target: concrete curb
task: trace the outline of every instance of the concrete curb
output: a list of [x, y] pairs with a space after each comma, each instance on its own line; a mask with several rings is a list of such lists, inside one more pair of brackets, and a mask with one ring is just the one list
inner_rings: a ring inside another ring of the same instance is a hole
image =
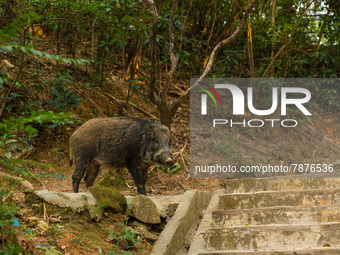
[[33, 192], [35, 193], [35, 194], [47, 202], [60, 207], [68, 207], [72, 209], [77, 211], [80, 210], [82, 211], [87, 205], [91, 205], [92, 206], [97, 204], [96, 200], [90, 192], [88, 191], [84, 193], [80, 193], [60, 192], [55, 192], [47, 190], [38, 190]]
[[218, 205], [219, 197], [224, 194], [225, 194], [225, 190], [216, 190], [212, 196], [211, 200], [209, 204], [198, 228], [193, 239], [192, 238], [193, 241], [188, 252], [188, 254], [192, 255], [195, 254], [200, 254], [201, 252], [206, 250], [205, 247], [206, 228], [212, 223], [212, 214], [211, 212], [218, 209]]
[[206, 209], [211, 199], [212, 195], [211, 193], [203, 192], [195, 190], [190, 190], [185, 192], [181, 199], [177, 209], [174, 215], [164, 228], [153, 248], [151, 255], [166, 255], [181, 254], [180, 250], [185, 246], [186, 237], [190, 231], [190, 229], [196, 228], [196, 224], [200, 217], [203, 210]]

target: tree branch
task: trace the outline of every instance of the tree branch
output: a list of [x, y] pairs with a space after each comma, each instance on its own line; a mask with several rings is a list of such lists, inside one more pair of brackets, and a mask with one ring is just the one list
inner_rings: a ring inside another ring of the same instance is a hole
[[165, 83], [163, 87], [161, 98], [161, 103], [164, 107], [167, 103], [167, 95], [171, 80], [176, 69], [178, 61], [178, 58], [176, 58], [174, 50], [174, 16], [176, 11], [177, 5], [177, 0], [173, 0], [173, 4], [169, 19], [169, 48], [170, 60], [171, 66], [169, 71], [166, 75], [165, 79]]
[[302, 19], [302, 18], [307, 11], [310, 7], [314, 1], [311, 1], [307, 6], [306, 8], [300, 16], [299, 19], [293, 28], [293, 29], [286, 44], [280, 48], [280, 49], [276, 55], [272, 59], [269, 65], [264, 73], [258, 86], [262, 83], [262, 79], [266, 76], [270, 69], [274, 64], [275, 59], [278, 57], [283, 50], [284, 49], [290, 44], [294, 34], [299, 24]]
[[148, 96], [152, 102], [156, 104], [158, 106], [160, 105], [160, 101], [158, 97], [155, 93], [156, 73], [156, 65], [157, 61], [156, 50], [156, 40], [158, 21], [157, 23], [158, 16], [157, 9], [155, 4], [153, 0], [145, 0], [148, 5], [150, 6], [152, 15], [153, 16], [152, 27], [152, 32], [150, 37], [151, 45], [151, 72]]
[[321, 28], [320, 31], [319, 36], [319, 40], [317, 45], [316, 48], [319, 49], [321, 43], [322, 37], [324, 30], [326, 24], [331, 11], [330, 8], [328, 8], [327, 13]]
[[205, 68], [205, 69], [195, 85], [190, 87], [172, 104], [171, 111], [175, 112], [177, 109], [185, 99], [187, 99], [190, 94], [190, 91], [194, 88], [200, 84], [197, 83], [203, 79], [203, 78], [207, 77], [215, 61], [217, 53], [218, 53], [220, 49], [224, 47], [226, 45], [232, 42], [238, 37], [239, 37], [245, 28], [245, 25], [250, 12], [255, 5], [259, 0], [253, 0], [247, 7], [247, 8], [243, 15], [241, 22], [239, 26], [233, 34], [226, 39], [218, 43], [213, 50], [210, 55], [209, 60]]
[[235, 0], [233, 4], [234, 4], [234, 6], [233, 11], [228, 21], [225, 29], [217, 41], [217, 42], [215, 46], [225, 38], [229, 33], [233, 24], [233, 23], [238, 15], [241, 9], [240, 6], [238, 2], [238, 0]]

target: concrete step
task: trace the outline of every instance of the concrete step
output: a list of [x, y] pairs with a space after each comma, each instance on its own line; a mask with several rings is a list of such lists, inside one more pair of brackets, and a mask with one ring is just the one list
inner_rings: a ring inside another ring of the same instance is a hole
[[254, 193], [250, 193], [230, 194], [220, 195], [218, 205], [218, 209], [222, 210], [225, 209], [243, 209], [260, 208], [280, 206], [304, 206], [327, 205], [340, 205], [340, 189], [315, 189], [313, 190], [304, 190], [282, 191], [269, 191]]
[[207, 251], [240, 250], [267, 250], [271, 249], [280, 250], [306, 249], [315, 248], [322, 248], [325, 244], [339, 248], [340, 244], [340, 223], [322, 223], [320, 224], [298, 224], [292, 225], [288, 224], [284, 225], [255, 226], [216, 228], [207, 229], [206, 234], [207, 241], [206, 246]]
[[340, 247], [336, 248], [326, 247], [322, 247], [322, 248], [302, 249], [283, 250], [279, 251], [278, 250], [256, 251], [220, 251], [204, 252], [198, 254], [200, 255], [339, 255], [340, 253]]
[[340, 188], [340, 178], [275, 178], [277, 179], [269, 178], [253, 178], [251, 179], [228, 179], [226, 183], [226, 193], [242, 193], [264, 191], [277, 191], [294, 190], [317, 189], [329, 189]]
[[290, 224], [315, 223], [340, 222], [340, 205], [332, 205], [330, 206], [293, 206], [281, 206], [258, 209], [246, 209], [222, 210], [212, 211], [212, 227], [228, 227], [235, 226], [256, 225], [279, 224]]
[[295, 254], [312, 255], [340, 255], [340, 178], [326, 178], [316, 175], [312, 178], [275, 178], [247, 179], [227, 179], [226, 191], [216, 191], [208, 207], [205, 211], [190, 248], [188, 254], [193, 255], [223, 254], [228, 255], [235, 254], [274, 255], [291, 255]]

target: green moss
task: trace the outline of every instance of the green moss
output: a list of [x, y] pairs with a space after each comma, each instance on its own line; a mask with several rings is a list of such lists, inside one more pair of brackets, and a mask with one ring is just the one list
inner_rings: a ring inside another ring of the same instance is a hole
[[126, 210], [127, 206], [126, 200], [124, 196], [125, 195], [120, 194], [119, 191], [115, 190], [112, 188], [107, 187], [103, 187], [97, 183], [93, 186], [89, 188], [90, 191], [97, 200], [99, 204], [100, 207], [104, 209], [108, 209], [113, 212], [116, 213], [122, 213]]
[[103, 177], [97, 184], [98, 184], [102, 187], [114, 188], [117, 190], [125, 190], [126, 188], [126, 182], [125, 178], [116, 171], [113, 170], [113, 171], [106, 172]]
[[118, 173], [116, 172], [114, 172], [114, 187], [119, 190], [125, 190], [126, 188], [126, 181], [124, 177]]
[[102, 187], [112, 187], [113, 181], [109, 172], [106, 172], [101, 180], [97, 182], [99, 183], [96, 183]]
[[102, 216], [102, 211], [100, 210], [101, 209], [95, 206], [91, 206], [89, 205], [86, 207], [90, 215], [91, 219], [95, 220], [97, 222], [101, 220]]
[[234, 200], [236, 199], [230, 199], [228, 200], [224, 200], [224, 207], [222, 208], [232, 209], [236, 209], [237, 205], [238, 205], [237, 201]]

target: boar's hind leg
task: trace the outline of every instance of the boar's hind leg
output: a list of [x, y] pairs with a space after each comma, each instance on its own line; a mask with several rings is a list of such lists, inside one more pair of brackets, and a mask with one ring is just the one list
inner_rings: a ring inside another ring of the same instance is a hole
[[86, 175], [84, 179], [84, 180], [86, 184], [87, 188], [92, 186], [99, 172], [100, 166], [98, 162], [94, 162], [90, 165], [89, 165], [86, 171]]
[[135, 184], [137, 188], [138, 194], [141, 194], [146, 195], [145, 186], [146, 181], [147, 177], [148, 167], [138, 166], [137, 164], [133, 164], [127, 167], [133, 178]]
[[79, 184], [82, 179], [84, 176], [86, 172], [87, 168], [89, 165], [89, 163], [85, 164], [86, 163], [81, 164], [77, 164], [76, 162], [76, 165], [74, 173], [72, 176], [72, 181], [73, 189], [74, 193], [78, 193], [79, 189]]

